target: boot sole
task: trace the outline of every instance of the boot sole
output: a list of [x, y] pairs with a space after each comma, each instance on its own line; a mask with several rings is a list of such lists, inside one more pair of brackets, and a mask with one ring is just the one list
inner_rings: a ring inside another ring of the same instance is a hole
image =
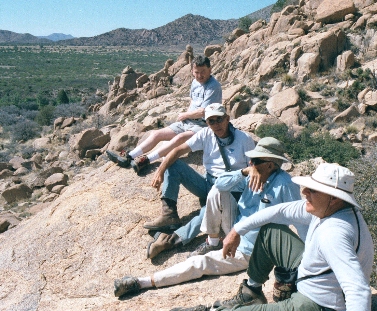
[[152, 244], [156, 242], [161, 233], [162, 232], [157, 232], [154, 236], [154, 240], [148, 243], [147, 250], [147, 259], [153, 259], [150, 256], [150, 248]]
[[178, 224], [173, 224], [166, 226], [156, 227], [158, 226], [151, 226], [143, 225], [144, 228], [149, 230], [160, 231], [175, 230], [181, 227], [182, 224], [180, 223], [176, 223]]

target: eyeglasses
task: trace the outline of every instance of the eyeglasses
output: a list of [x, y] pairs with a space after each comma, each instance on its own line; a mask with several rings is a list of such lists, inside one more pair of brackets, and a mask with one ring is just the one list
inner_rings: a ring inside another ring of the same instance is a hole
[[206, 122], [207, 124], [212, 125], [216, 124], [217, 123], [222, 123], [224, 121], [225, 117], [226, 116], [220, 116], [215, 119], [207, 119]]
[[265, 163], [270, 162], [272, 161], [263, 160], [259, 158], [251, 158], [250, 161], [254, 166]]

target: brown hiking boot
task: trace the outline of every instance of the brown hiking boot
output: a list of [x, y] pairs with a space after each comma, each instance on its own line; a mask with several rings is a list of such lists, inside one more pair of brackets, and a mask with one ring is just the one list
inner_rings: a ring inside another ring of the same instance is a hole
[[178, 215], [177, 210], [176, 202], [170, 199], [164, 198], [162, 200], [162, 212], [161, 216], [152, 221], [147, 222], [142, 226], [145, 228], [151, 230], [161, 231], [174, 230], [178, 229], [181, 225], [181, 221]]
[[175, 246], [174, 239], [172, 239], [172, 235], [160, 232], [157, 232], [154, 237], [154, 241], [153, 241], [148, 244], [147, 251], [147, 258], [151, 259], [153, 258], [163, 251], [171, 249]]
[[260, 287], [256, 288], [247, 285], [247, 281], [248, 280], [244, 279], [240, 286], [238, 291], [236, 295], [232, 298], [227, 300], [221, 301], [216, 301], [213, 305], [214, 308], [223, 307], [231, 309], [235, 306], [245, 306], [263, 304], [267, 304], [267, 300], [263, 292]]
[[142, 156], [137, 157], [133, 160], [131, 161], [131, 165], [136, 173], [138, 173], [142, 170], [149, 166], [150, 162], [148, 157], [146, 155], [142, 155]]
[[128, 153], [128, 151], [124, 151], [124, 150], [119, 154], [115, 152], [108, 150], [106, 150], [106, 153], [108, 157], [112, 162], [116, 163], [121, 167], [126, 168], [130, 166], [131, 162], [133, 159]]
[[140, 285], [137, 279], [133, 277], [129, 276], [122, 277], [124, 278], [114, 280], [114, 294], [117, 298], [126, 294], [132, 294], [139, 293], [140, 291]]
[[282, 301], [286, 299], [291, 298], [291, 294], [297, 290], [295, 282], [297, 278], [297, 268], [292, 269], [283, 267], [275, 267], [274, 272], [275, 277], [275, 281], [273, 291], [273, 300], [276, 302]]

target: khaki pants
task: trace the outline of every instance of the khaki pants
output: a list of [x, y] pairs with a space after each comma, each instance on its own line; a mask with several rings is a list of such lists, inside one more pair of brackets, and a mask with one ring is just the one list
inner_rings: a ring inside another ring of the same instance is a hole
[[180, 263], [159, 272], [155, 273], [153, 277], [156, 287], [170, 286], [191, 280], [197, 279], [205, 275], [223, 275], [245, 270], [247, 269], [250, 257], [241, 253], [242, 252], [237, 251], [234, 258], [229, 258], [223, 259], [222, 250], [210, 252], [204, 255], [193, 256]]

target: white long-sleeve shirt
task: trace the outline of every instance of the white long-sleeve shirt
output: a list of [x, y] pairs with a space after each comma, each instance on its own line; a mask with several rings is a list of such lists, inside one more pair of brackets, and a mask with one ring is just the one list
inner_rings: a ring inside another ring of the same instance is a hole
[[[304, 280], [297, 284], [298, 291], [308, 297], [319, 305], [339, 311], [369, 311], [371, 307], [371, 296], [369, 281], [372, 268], [374, 251], [372, 239], [367, 226], [360, 212], [356, 213], [359, 220], [360, 232], [360, 245], [357, 254], [358, 238], [358, 227], [355, 215], [351, 208], [343, 209], [326, 218], [321, 219], [307, 212], [306, 211], [306, 200], [294, 201], [296, 202], [283, 203], [271, 208], [260, 211], [234, 226], [236, 232], [242, 235], [255, 228], [269, 223], [292, 224], [303, 229], [302, 225], [308, 226], [305, 242], [305, 249], [301, 263], [298, 269], [298, 278], [310, 275], [317, 275], [332, 268], [333, 273], [322, 275]], [[301, 230], [300, 237], [305, 236], [305, 232]]]

